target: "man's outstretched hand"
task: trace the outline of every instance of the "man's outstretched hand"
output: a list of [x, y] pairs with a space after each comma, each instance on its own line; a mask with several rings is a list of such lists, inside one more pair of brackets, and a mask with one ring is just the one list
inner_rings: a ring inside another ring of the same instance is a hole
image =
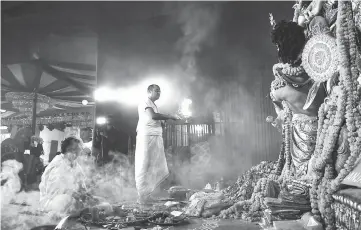
[[180, 116], [176, 115], [169, 115], [169, 119], [177, 121], [175, 120], [181, 120], [182, 118]]

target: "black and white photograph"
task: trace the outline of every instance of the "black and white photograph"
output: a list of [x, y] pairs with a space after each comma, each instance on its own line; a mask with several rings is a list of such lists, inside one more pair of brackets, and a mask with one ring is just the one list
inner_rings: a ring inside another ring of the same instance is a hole
[[7, 230], [281, 230], [361, 230], [361, 0], [223, 1], [135, 1], [1, 1], [1, 152], [0, 229]]

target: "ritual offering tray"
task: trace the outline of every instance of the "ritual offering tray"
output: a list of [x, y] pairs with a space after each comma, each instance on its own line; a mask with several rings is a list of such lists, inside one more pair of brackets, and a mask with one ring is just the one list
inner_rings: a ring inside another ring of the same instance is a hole
[[173, 216], [172, 214], [165, 212], [161, 212], [163, 213], [158, 213], [153, 216], [147, 220], [150, 222], [150, 223], [161, 226], [171, 226], [178, 225], [184, 223], [186, 216], [184, 215], [177, 216]]
[[185, 200], [187, 197], [187, 193], [191, 191], [190, 189], [185, 188], [181, 186], [174, 186], [167, 190], [167, 191], [169, 194], [170, 198], [172, 198], [176, 200]]

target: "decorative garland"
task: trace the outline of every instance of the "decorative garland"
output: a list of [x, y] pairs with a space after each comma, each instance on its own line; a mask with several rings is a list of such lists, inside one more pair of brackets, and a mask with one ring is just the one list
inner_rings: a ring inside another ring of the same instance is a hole
[[281, 188], [285, 188], [285, 187], [288, 182], [293, 180], [292, 161], [291, 150], [292, 130], [292, 120], [293, 114], [287, 103], [288, 102], [283, 101], [282, 103], [285, 113], [284, 124], [283, 128], [284, 132], [284, 138], [283, 142], [284, 144], [284, 148], [285, 164], [282, 171], [281, 175], [277, 181], [281, 184]]
[[[357, 52], [354, 26], [352, 16], [352, 10], [350, 2], [344, 1], [339, 1], [338, 19], [336, 29], [336, 36], [340, 62], [340, 80], [338, 90], [333, 90], [330, 97], [337, 103], [330, 107], [324, 120], [323, 110], [324, 106], [321, 107], [319, 113], [319, 130], [314, 157], [314, 162], [312, 170], [314, 176], [311, 191], [311, 205], [313, 213], [317, 219], [323, 218], [327, 229], [335, 229], [335, 214], [330, 205], [334, 202], [332, 195], [338, 190], [343, 179], [348, 175], [355, 165], [356, 160], [359, 158], [361, 145], [361, 118], [360, 113], [357, 109], [357, 106], [360, 102], [360, 84], [357, 84], [358, 72], [356, 64]], [[338, 175], [334, 175], [335, 169], [332, 160], [332, 154], [335, 149], [336, 143], [339, 137], [341, 127], [345, 122], [348, 132], [348, 140], [350, 148], [350, 156]]]
[[[71, 123], [75, 126], [82, 126], [80, 127], [92, 126], [94, 122], [94, 117], [92, 113], [88, 112], [74, 112], [72, 113], [56, 113], [51, 116], [49, 116], [37, 117], [36, 121], [37, 125], [44, 125], [62, 123], [67, 122]], [[31, 125], [32, 123], [32, 119], [28, 117], [24, 116], [14, 116], [16, 117], [6, 118], [2, 118], [1, 120], [1, 124], [6, 126], [13, 125]]]
[[[281, 185], [282, 189], [294, 179], [294, 174], [292, 168], [291, 146], [292, 130], [292, 120], [293, 114], [287, 103], [288, 102], [282, 102], [285, 114], [283, 122], [283, 130], [282, 134], [283, 138], [283, 141], [276, 168], [272, 173], [274, 174], [269, 175], [258, 180], [252, 194], [251, 198], [247, 200], [242, 199], [229, 208], [221, 212], [220, 215], [221, 218], [226, 218], [228, 217], [241, 219], [249, 221], [259, 221], [263, 215], [263, 211], [267, 209], [263, 199], [266, 197], [269, 190], [270, 182], [274, 181]], [[240, 192], [246, 189], [244, 186], [248, 187], [248, 185], [244, 185], [240, 187]]]
[[[280, 72], [287, 77], [293, 77], [298, 76], [306, 72], [302, 66], [292, 66], [291, 64], [287, 63], [278, 63], [273, 66], [273, 74], [276, 76], [278, 76]], [[279, 72], [279, 70], [280, 70], [282, 71]]]
[[[336, 30], [336, 37], [340, 69], [339, 68], [340, 78], [339, 85], [334, 87], [328, 100], [319, 108], [318, 117], [318, 126], [317, 141], [313, 158], [311, 158], [311, 168], [309, 169], [312, 173], [310, 195], [311, 206], [315, 219], [319, 221], [323, 220], [327, 229], [335, 229], [336, 218], [335, 213], [331, 206], [334, 202], [333, 194], [340, 188], [340, 184], [351, 171], [360, 157], [361, 141], [361, 108], [360, 104], [361, 90], [361, 76], [356, 64], [358, 52], [356, 45], [355, 27], [352, 15], [351, 3], [346, 1], [339, 1], [339, 6]], [[263, 202], [269, 184], [274, 178], [269, 177], [258, 180], [253, 192], [252, 197], [248, 200], [242, 200], [238, 202], [230, 208], [221, 212], [221, 217], [232, 216], [248, 220], [256, 220], [261, 215], [260, 211], [265, 208]], [[291, 156], [292, 113], [285, 102], [283, 104], [286, 114], [284, 119], [282, 136], [283, 140], [281, 150], [277, 164], [277, 168], [274, 172], [278, 178], [277, 182], [283, 187], [291, 180], [294, 179]], [[348, 140], [350, 148], [350, 155], [346, 163], [337, 175], [332, 157], [343, 126], [345, 124], [348, 131]], [[302, 67], [297, 68], [288, 64], [279, 64], [274, 65], [273, 71], [276, 78], [280, 75], [289, 76], [297, 76], [305, 72]], [[275, 86], [283, 86], [281, 82]], [[299, 13], [295, 11], [295, 16]]]
[[263, 214], [261, 211], [267, 209], [264, 203], [264, 199], [267, 195], [268, 188], [270, 183], [273, 180], [269, 178], [262, 178], [257, 181], [256, 187], [255, 185], [252, 196], [249, 200], [242, 200], [236, 203], [228, 209], [221, 211], [219, 216], [222, 218], [226, 218], [231, 217], [244, 220], [251, 221], [260, 221]]

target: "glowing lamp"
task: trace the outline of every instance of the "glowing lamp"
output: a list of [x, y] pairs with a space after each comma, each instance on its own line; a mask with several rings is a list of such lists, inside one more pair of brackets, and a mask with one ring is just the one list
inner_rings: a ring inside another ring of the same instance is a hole
[[187, 98], [183, 100], [180, 107], [180, 111], [181, 115], [187, 118], [187, 117], [191, 117], [192, 116], [192, 112], [190, 108], [191, 104], [192, 104], [192, 100]]
[[0, 126], [0, 130], [5, 130], [9, 127], [6, 126]]
[[82, 100], [82, 103], [85, 107], [88, 103], [88, 101], [86, 100]]
[[99, 125], [103, 125], [107, 123], [107, 119], [104, 117], [99, 117], [96, 119], [96, 123]]

